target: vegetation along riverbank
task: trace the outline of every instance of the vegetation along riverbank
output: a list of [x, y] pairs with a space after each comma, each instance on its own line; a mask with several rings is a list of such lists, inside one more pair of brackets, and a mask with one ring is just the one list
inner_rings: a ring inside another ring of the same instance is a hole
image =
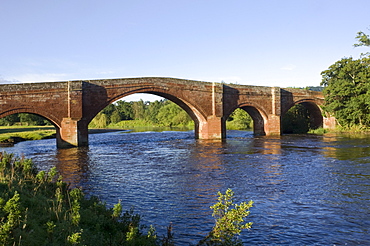
[[[97, 241], [101, 245], [174, 245], [171, 226], [169, 226], [167, 235], [161, 237], [157, 236], [153, 227], [140, 224], [140, 216], [131, 211], [123, 212], [122, 206], [119, 201], [113, 208], [107, 208], [103, 202], [94, 197], [87, 198], [79, 188], [70, 189], [58, 174], [55, 167], [48, 171], [37, 171], [31, 160], [17, 157], [7, 153], [0, 153], [0, 245], [96, 245]], [[216, 222], [210, 233], [197, 245], [243, 245], [237, 237], [243, 229], [249, 229], [253, 223], [245, 222], [245, 217], [249, 215], [249, 209], [254, 202], [234, 204], [234, 195], [232, 190], [228, 189], [225, 194], [219, 193], [218, 202], [211, 207]]]

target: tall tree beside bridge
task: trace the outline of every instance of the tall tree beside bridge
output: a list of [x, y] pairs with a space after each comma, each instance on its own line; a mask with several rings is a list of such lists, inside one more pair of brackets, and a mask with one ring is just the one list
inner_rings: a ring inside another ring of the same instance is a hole
[[361, 46], [370, 46], [370, 36], [366, 34], [363, 32], [358, 32], [356, 38], [357, 39], [359, 43], [353, 45], [356, 47]]
[[[351, 57], [342, 59], [333, 64], [326, 70], [321, 73], [322, 77], [322, 85], [326, 86], [323, 92], [325, 96], [325, 101], [324, 110], [333, 114], [336, 118], [341, 126], [346, 127], [350, 127], [356, 125], [363, 127], [370, 127], [370, 53], [362, 54], [361, 58], [356, 60]], [[359, 43], [354, 46], [370, 46], [369, 36], [359, 31], [357, 38]]]

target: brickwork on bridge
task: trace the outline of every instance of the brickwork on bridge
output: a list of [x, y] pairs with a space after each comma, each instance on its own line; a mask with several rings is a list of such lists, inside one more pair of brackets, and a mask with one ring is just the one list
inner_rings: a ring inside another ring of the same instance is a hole
[[53, 123], [57, 131], [57, 146], [61, 148], [73, 146], [88, 146], [88, 124], [100, 111], [113, 102], [126, 96], [136, 93], [148, 93], [164, 97], [174, 102], [184, 109], [195, 122], [195, 137], [202, 139], [222, 139], [226, 137], [225, 123], [228, 117], [235, 109], [242, 108], [250, 114], [254, 122], [254, 133], [260, 135], [281, 135], [281, 119], [288, 109], [298, 103], [305, 105], [309, 110], [314, 124], [318, 126], [333, 127], [335, 122], [333, 118], [327, 118], [323, 117], [319, 106], [323, 104], [323, 93], [296, 89], [284, 89], [277, 87], [249, 86], [206, 82], [169, 78], [152, 77], [154, 78], [130, 78], [57, 82], [0, 85], [0, 118], [11, 114], [24, 112], [37, 114], [44, 117]]

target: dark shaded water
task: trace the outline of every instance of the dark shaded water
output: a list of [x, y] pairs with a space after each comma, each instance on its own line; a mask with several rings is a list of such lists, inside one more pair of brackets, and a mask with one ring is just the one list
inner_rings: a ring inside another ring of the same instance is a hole
[[328, 136], [298, 135], [275, 137], [253, 137], [251, 132], [229, 131], [227, 140], [223, 142], [194, 140], [192, 132], [158, 132], [126, 133], [118, 132], [90, 135], [90, 144], [89, 148], [56, 149], [54, 139], [19, 143], [14, 147], [0, 150], [24, 155], [34, 160], [41, 169], [48, 169], [55, 164], [67, 181], [82, 186], [86, 193], [98, 196], [110, 205], [117, 203], [120, 198], [125, 209], [132, 207], [143, 216], [142, 220], [146, 225], [154, 224], [159, 235], [164, 234], [166, 226], [172, 222], [177, 246], [194, 244], [209, 232], [213, 224], [213, 220], [209, 206], [216, 202], [217, 192], [232, 188], [236, 195], [238, 202], [251, 200], [255, 202], [248, 220], [254, 222], [252, 229], [243, 233], [241, 237], [245, 244], [278, 245], [370, 245], [370, 136], [356, 136], [332, 135]]

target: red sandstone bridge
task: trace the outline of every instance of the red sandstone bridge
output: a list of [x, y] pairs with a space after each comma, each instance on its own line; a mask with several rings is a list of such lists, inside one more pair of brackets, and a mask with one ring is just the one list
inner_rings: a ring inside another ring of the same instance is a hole
[[331, 128], [335, 119], [331, 117], [324, 117], [319, 106], [324, 103], [323, 93], [299, 89], [290, 89], [275, 87], [252, 86], [194, 81], [173, 78], [151, 77], [144, 78], [131, 78], [40, 83], [6, 84], [0, 85], [0, 118], [16, 113], [31, 113], [39, 115], [49, 120], [56, 128], [57, 147], [59, 148], [88, 145], [88, 124], [105, 107], [117, 100], [134, 93], [147, 93], [157, 95], [168, 99], [177, 104], [187, 112], [195, 123], [195, 137], [202, 139], [222, 139], [226, 137], [225, 122], [229, 115], [237, 108], [241, 108], [248, 112], [254, 121], [254, 133], [258, 135], [281, 135], [281, 118], [294, 104], [301, 104], [307, 107], [310, 113], [311, 123], [318, 127]]

